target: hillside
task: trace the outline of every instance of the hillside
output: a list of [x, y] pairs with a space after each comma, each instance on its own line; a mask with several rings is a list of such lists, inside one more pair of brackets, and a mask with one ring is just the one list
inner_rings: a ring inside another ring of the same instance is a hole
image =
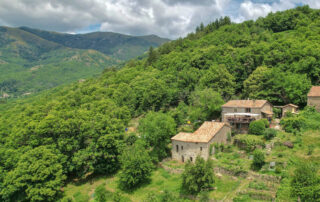
[[88, 78], [101, 73], [103, 69], [119, 63], [123, 60], [135, 57], [143, 53], [151, 46], [155, 47], [166, 41], [156, 36], [136, 37], [127, 36], [113, 33], [94, 33], [79, 35], [62, 34], [26, 28], [16, 28], [0, 27], [0, 94], [6, 93], [13, 97], [37, 92], [63, 84], [67, 84], [76, 80]]
[[20, 29], [38, 36], [46, 40], [62, 45], [66, 47], [80, 49], [91, 49], [99, 51], [109, 56], [118, 60], [127, 60], [139, 56], [149, 49], [150, 46], [157, 47], [162, 44], [170, 40], [162, 38], [154, 35], [144, 36], [132, 36], [109, 32], [96, 32], [85, 34], [65, 34], [34, 29], [26, 27], [22, 27], [18, 29]]
[[[131, 60], [119, 69], [107, 69], [97, 78], [75, 83], [35, 97], [16, 101], [15, 106], [10, 109], [4, 109], [0, 115], [0, 179], [0, 197], [8, 201], [26, 200], [55, 201], [62, 198], [66, 201], [93, 200], [93, 192], [99, 183], [106, 187], [109, 194], [127, 201], [159, 201], [164, 198], [174, 201], [192, 201], [192, 197], [188, 196], [182, 199], [181, 176], [184, 166], [176, 162], [167, 162], [162, 160], [170, 156], [170, 138], [178, 132], [193, 132], [203, 121], [219, 119], [221, 111], [221, 105], [231, 98], [267, 99], [274, 105], [293, 103], [299, 105], [301, 109], [306, 105], [307, 93], [311, 85], [319, 85], [320, 77], [320, 35], [320, 11], [305, 6], [283, 12], [271, 13], [267, 17], [238, 24], [232, 23], [228, 17], [222, 18], [190, 34], [185, 38], [167, 43], [154, 50], [149, 51], [147, 58]], [[282, 122], [285, 131], [279, 131], [273, 140], [266, 139], [261, 135], [249, 135], [248, 141], [254, 139], [266, 145], [277, 143], [271, 151], [262, 150], [266, 155], [266, 163], [260, 171], [251, 170], [249, 157], [254, 153], [250, 150], [242, 150], [234, 145], [225, 146], [214, 158], [214, 168], [226, 171], [220, 176], [216, 176], [214, 185], [217, 189], [209, 191], [210, 197], [221, 200], [248, 201], [269, 201], [275, 197], [280, 201], [297, 201], [289, 192], [295, 169], [301, 164], [313, 162], [314, 170], [319, 169], [319, 113], [307, 108], [298, 115], [290, 117]], [[129, 191], [117, 186], [125, 170], [121, 169], [128, 162], [124, 161], [131, 152], [135, 159], [145, 158], [154, 164], [151, 176]], [[273, 161], [278, 162], [281, 166], [275, 171], [270, 171], [267, 164]], [[282, 144], [286, 140], [294, 143], [293, 149]], [[313, 172], [314, 180], [319, 178], [318, 172]], [[268, 179], [276, 180], [274, 184], [269, 184]], [[248, 175], [235, 175], [243, 172]]]

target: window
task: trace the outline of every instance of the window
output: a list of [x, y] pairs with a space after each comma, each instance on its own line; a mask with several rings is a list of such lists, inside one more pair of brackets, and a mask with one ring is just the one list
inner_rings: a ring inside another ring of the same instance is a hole
[[183, 150], [183, 146], [181, 146], [181, 150]]
[[246, 113], [250, 113], [251, 112], [251, 108], [246, 108], [245, 112], [246, 110]]
[[182, 156], [182, 162], [184, 162], [184, 156], [182, 154], [181, 158]]
[[179, 152], [179, 147], [180, 146], [176, 145], [176, 152]]
[[191, 156], [190, 159], [191, 163], [193, 159], [192, 158]]
[[238, 109], [234, 108], [234, 112], [237, 112], [237, 110]]
[[200, 147], [200, 151], [202, 151], [202, 147]]

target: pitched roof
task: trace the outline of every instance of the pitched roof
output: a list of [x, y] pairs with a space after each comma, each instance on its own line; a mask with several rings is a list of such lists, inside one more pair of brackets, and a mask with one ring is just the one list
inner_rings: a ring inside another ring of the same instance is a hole
[[288, 104], [281, 107], [284, 108], [290, 106], [296, 108], [298, 108], [298, 106], [293, 104]]
[[316, 97], [320, 96], [320, 86], [312, 86], [308, 94], [308, 97]]
[[175, 136], [170, 139], [180, 141], [187, 142], [204, 142], [206, 143], [210, 141], [224, 125], [225, 125], [229, 126], [225, 123], [219, 122], [211, 122], [207, 121], [203, 123], [200, 128], [195, 131], [194, 133], [187, 133], [181, 132], [179, 133]]
[[273, 112], [268, 110], [264, 110], [260, 112], [267, 114], [268, 115], [273, 115]]
[[226, 103], [227, 104], [222, 105], [222, 107], [235, 107], [252, 108], [259, 108], [263, 107], [263, 105], [269, 101], [265, 100], [231, 100]]

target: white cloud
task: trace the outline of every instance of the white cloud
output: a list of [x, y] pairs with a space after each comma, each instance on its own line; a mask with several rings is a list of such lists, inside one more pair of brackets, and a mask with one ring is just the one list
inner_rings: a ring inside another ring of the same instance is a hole
[[93, 25], [96, 30], [100, 28], [95, 25], [101, 25], [100, 31], [110, 31], [136, 35], [156, 34], [165, 37], [175, 38], [180, 36], [184, 36], [188, 33], [194, 30], [196, 26], [202, 22], [206, 24], [222, 16], [231, 15], [232, 19], [238, 22], [245, 20], [252, 19], [267, 15], [271, 11], [277, 11], [295, 7], [299, 3], [308, 4], [314, 8], [320, 8], [320, 0], [78, 0], [74, 1], [66, 0], [0, 0], [0, 25], [19, 26], [27, 26], [42, 29], [73, 33], [83, 30], [90, 30]]
[[308, 5], [312, 8], [320, 8], [320, 0], [277, 0], [266, 1], [266, 3], [259, 1], [259, 3], [255, 3], [254, 1], [246, 0], [240, 4], [239, 13], [235, 16], [234, 16], [233, 20], [237, 22], [241, 22], [245, 20], [254, 19], [254, 20], [258, 18], [259, 17], [263, 17], [267, 15], [267, 14], [271, 12], [282, 11], [288, 9], [294, 8], [298, 5]]

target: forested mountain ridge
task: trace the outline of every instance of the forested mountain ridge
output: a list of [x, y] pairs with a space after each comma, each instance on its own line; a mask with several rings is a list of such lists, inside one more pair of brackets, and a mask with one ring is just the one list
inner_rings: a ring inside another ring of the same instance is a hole
[[84, 34], [66, 34], [33, 29], [26, 27], [22, 27], [18, 29], [20, 29], [38, 36], [46, 40], [51, 41], [69, 48], [86, 49], [90, 49], [99, 51], [113, 58], [120, 60], [127, 60], [139, 56], [145, 52], [151, 46], [156, 47], [170, 40], [163, 38], [161, 38], [155, 35], [139, 36], [132, 36], [126, 35], [110, 32], [96, 32]]
[[135, 37], [112, 33], [94, 33], [79, 35], [63, 34], [38, 30], [27, 28], [18, 28], [0, 27], [0, 97], [4, 93], [14, 96], [33, 93], [78, 80], [100, 74], [103, 69], [119, 63], [123, 60], [135, 57], [142, 54], [151, 46], [158, 46], [167, 40], [154, 36]]
[[[238, 24], [232, 23], [228, 17], [222, 18], [205, 27], [200, 26], [195, 33], [191, 33], [185, 38], [166, 43], [157, 49], [150, 49], [147, 58], [131, 60], [120, 69], [106, 69], [99, 78], [80, 83], [75, 83], [46, 96], [38, 96], [0, 114], [0, 195], [5, 201], [28, 200], [57, 200], [61, 193], [60, 187], [65, 185], [66, 179], [83, 178], [91, 174], [100, 174], [107, 175], [117, 172], [121, 166], [121, 156], [127, 148], [134, 144], [136, 135], [129, 136], [125, 131], [131, 119], [145, 114], [152, 110], [141, 123], [146, 127], [139, 130], [141, 139], [145, 141], [145, 149], [150, 152], [153, 163], [161, 160], [169, 155], [169, 140], [189, 119], [195, 128], [203, 121], [219, 118], [222, 104], [230, 98], [243, 98], [266, 99], [275, 104], [295, 103], [302, 107], [306, 105], [306, 95], [311, 85], [319, 84], [320, 73], [320, 11], [305, 6], [283, 12], [271, 13], [267, 17]], [[40, 168], [48, 168], [39, 173]], [[154, 129], [147, 130], [148, 125]]]

